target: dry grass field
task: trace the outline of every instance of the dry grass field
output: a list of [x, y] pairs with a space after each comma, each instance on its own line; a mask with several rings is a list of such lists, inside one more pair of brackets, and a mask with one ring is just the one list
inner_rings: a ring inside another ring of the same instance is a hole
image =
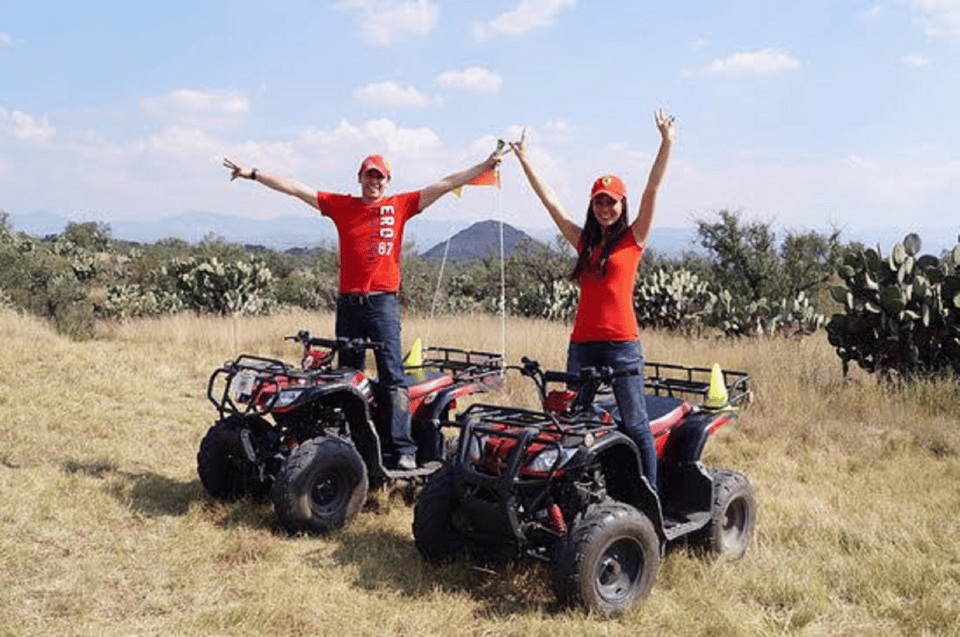
[[[263, 318], [172, 318], [102, 327], [98, 339], [82, 343], [67, 341], [33, 318], [0, 310], [0, 600], [0, 635], [671, 635], [960, 635], [960, 403], [957, 384], [926, 384], [893, 392], [864, 375], [844, 383], [838, 360], [821, 335], [801, 341], [691, 340], [654, 333], [643, 335], [647, 360], [742, 369], [754, 374], [755, 401], [735, 424], [722, 429], [706, 450], [705, 463], [745, 472], [754, 484], [758, 506], [757, 529], [745, 559], [734, 563], [707, 563], [681, 548], [668, 553], [648, 602], [618, 620], [604, 621], [556, 606], [541, 566], [506, 566], [497, 572], [462, 564], [434, 568], [420, 561], [411, 537], [412, 510], [399, 493], [374, 492], [354, 525], [325, 537], [289, 537], [278, 528], [269, 504], [215, 502], [206, 495], [196, 475], [195, 450], [216, 413], [204, 394], [209, 372], [241, 351], [297, 360], [297, 348], [281, 339], [304, 326], [319, 335], [332, 335], [332, 316], [300, 313]], [[429, 321], [409, 317], [404, 324], [405, 343], [424, 335], [430, 344], [500, 351], [502, 343], [500, 319], [465, 317]], [[562, 367], [569, 325], [507, 319], [505, 350], [509, 363], [527, 354], [552, 367]], [[532, 386], [515, 374], [502, 393], [486, 395], [484, 400], [523, 405], [533, 397]]]

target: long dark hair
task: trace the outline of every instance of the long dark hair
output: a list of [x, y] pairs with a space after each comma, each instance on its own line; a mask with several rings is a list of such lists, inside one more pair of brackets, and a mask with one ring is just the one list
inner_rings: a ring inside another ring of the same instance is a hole
[[569, 276], [570, 280], [578, 280], [580, 276], [590, 268], [590, 258], [595, 248], [600, 245], [601, 249], [597, 265], [599, 269], [599, 278], [605, 277], [610, 253], [616, 244], [628, 230], [628, 204], [626, 196], [622, 200], [622, 213], [611, 227], [606, 239], [603, 238], [603, 230], [593, 211], [592, 199], [588, 206], [585, 223], [580, 238], [581, 247], [575, 267]]

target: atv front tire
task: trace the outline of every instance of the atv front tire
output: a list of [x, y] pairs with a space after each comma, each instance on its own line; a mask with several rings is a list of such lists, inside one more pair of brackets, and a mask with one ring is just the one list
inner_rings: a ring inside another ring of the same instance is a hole
[[293, 451], [275, 483], [272, 494], [275, 511], [282, 525], [291, 533], [321, 533], [347, 524], [359, 513], [366, 499], [368, 488], [368, 478], [365, 464], [354, 446], [348, 441], [333, 437], [318, 437], [305, 442]]
[[725, 470], [712, 470], [713, 494], [711, 520], [701, 533], [700, 543], [707, 553], [718, 559], [730, 561], [740, 559], [746, 552], [754, 527], [756, 507], [753, 489], [747, 477], [739, 473]]
[[457, 554], [465, 552], [467, 545], [466, 539], [452, 526], [452, 516], [456, 503], [453, 465], [446, 465], [432, 475], [415, 503], [412, 528], [416, 547], [424, 559], [431, 563], [440, 563], [452, 560]]
[[262, 498], [269, 492], [269, 483], [262, 479], [256, 465], [250, 461], [244, 447], [243, 437], [252, 443], [254, 429], [269, 427], [268, 423], [257, 417], [247, 418], [236, 416], [231, 416], [214, 424], [202, 439], [197, 456], [198, 473], [202, 484], [211, 495], [218, 499], [226, 501], [235, 501], [247, 496]]
[[589, 611], [608, 617], [619, 616], [633, 604], [645, 600], [654, 583], [660, 560], [660, 543], [651, 521], [632, 506], [617, 502], [608, 502], [589, 509], [584, 517], [572, 527], [558, 547], [554, 573], [554, 591], [563, 604], [580, 604]]

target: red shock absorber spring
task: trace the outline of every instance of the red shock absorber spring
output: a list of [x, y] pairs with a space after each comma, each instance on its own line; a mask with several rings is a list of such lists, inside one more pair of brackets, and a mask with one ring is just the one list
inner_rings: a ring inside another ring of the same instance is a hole
[[567, 526], [564, 520], [560, 507], [555, 502], [548, 507], [551, 526], [560, 534], [566, 534], [567, 530]]

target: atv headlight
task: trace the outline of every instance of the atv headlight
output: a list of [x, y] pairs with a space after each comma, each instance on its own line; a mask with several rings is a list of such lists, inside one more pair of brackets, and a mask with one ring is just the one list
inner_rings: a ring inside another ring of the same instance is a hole
[[530, 471], [542, 473], [548, 473], [556, 467], [558, 469], [564, 466], [573, 456], [577, 452], [577, 447], [557, 447], [553, 446], [545, 449], [536, 455], [527, 466]]
[[233, 376], [230, 382], [230, 390], [237, 401], [242, 401], [251, 395], [256, 375], [253, 371], [244, 369]]
[[488, 436], [470, 436], [468, 443], [467, 458], [468, 462], [475, 465], [479, 464], [482, 460], [485, 443]]
[[280, 393], [273, 408], [281, 408], [289, 406], [299, 398], [303, 391], [303, 388], [285, 388]]

